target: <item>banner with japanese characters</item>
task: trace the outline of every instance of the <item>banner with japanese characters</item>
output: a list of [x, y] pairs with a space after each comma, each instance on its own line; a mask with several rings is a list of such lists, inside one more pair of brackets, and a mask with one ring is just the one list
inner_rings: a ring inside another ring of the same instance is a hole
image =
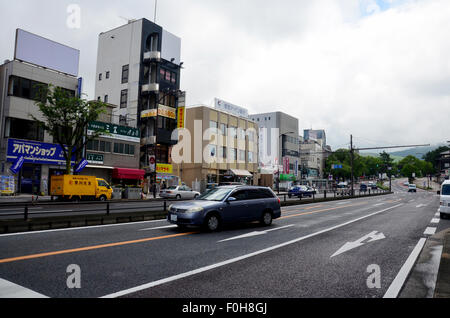
[[[12, 162], [16, 162], [18, 158], [24, 156], [24, 163], [45, 164], [62, 165], [66, 164], [62, 148], [59, 145], [39, 142], [18, 140], [16, 139], [8, 139], [7, 161]], [[72, 157], [72, 164], [75, 164], [75, 157]]]

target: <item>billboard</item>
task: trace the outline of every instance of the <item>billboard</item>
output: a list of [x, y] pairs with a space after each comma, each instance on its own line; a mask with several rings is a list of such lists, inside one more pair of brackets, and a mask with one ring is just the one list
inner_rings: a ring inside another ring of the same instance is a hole
[[229, 113], [233, 115], [245, 118], [249, 118], [249, 114], [248, 110], [242, 107], [238, 106], [232, 104], [216, 98], [215, 101], [215, 108], [222, 111]]
[[80, 51], [61, 44], [20, 29], [16, 29], [16, 38], [14, 59], [22, 61], [67, 74], [74, 76], [78, 76]]
[[[24, 156], [24, 163], [42, 164], [65, 165], [66, 163], [62, 149], [59, 145], [39, 142], [33, 141], [28, 141], [12, 139], [8, 139], [7, 158], [8, 162], [16, 162], [20, 157]], [[74, 156], [72, 159], [72, 164], [74, 164], [75, 158]]]
[[161, 58], [164, 59], [168, 61], [172, 61], [172, 59], [174, 59], [173, 63], [179, 65], [181, 62], [181, 39], [167, 31], [163, 30], [162, 34], [161, 51]]

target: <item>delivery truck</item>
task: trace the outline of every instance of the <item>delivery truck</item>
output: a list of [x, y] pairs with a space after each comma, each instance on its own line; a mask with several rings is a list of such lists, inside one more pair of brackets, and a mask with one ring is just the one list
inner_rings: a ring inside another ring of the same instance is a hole
[[93, 176], [65, 175], [60, 176], [51, 176], [51, 186], [50, 195], [57, 198], [58, 200], [71, 201], [81, 201], [98, 200], [102, 201], [111, 200], [113, 190], [109, 184], [103, 179], [97, 178]]

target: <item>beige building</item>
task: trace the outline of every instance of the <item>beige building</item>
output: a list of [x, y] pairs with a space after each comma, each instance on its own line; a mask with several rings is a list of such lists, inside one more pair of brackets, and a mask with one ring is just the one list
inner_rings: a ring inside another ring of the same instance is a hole
[[[186, 109], [186, 119], [185, 126], [191, 137], [190, 143], [191, 149], [190, 163], [174, 164], [174, 173], [178, 173], [181, 180], [189, 186], [200, 191], [204, 191], [208, 184], [215, 184], [223, 182], [242, 182], [253, 185], [258, 183], [258, 125], [249, 119], [240, 117], [206, 106], [197, 106]], [[218, 132], [209, 139], [206, 133], [210, 127]], [[199, 153], [201, 151], [201, 159]]]

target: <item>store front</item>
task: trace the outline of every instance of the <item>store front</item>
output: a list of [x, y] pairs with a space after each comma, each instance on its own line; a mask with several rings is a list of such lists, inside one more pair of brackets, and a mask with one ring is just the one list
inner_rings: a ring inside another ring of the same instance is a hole
[[19, 177], [19, 193], [26, 194], [36, 194], [40, 193], [41, 189], [41, 175], [42, 169], [41, 165], [28, 164], [24, 164], [20, 172]]

